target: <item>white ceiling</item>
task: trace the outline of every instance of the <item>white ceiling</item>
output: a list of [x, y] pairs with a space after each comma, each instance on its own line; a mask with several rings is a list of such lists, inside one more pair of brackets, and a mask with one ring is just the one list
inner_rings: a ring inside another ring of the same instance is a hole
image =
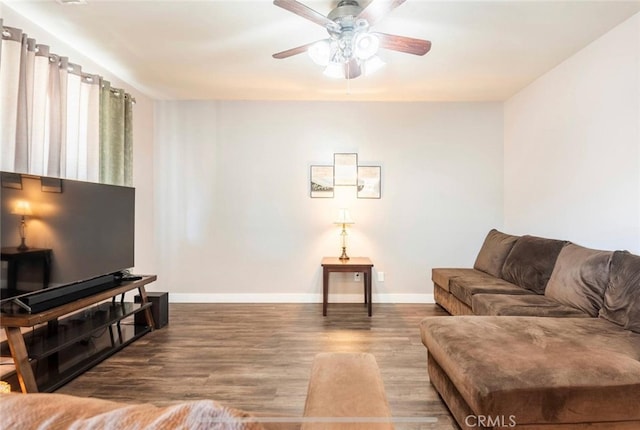
[[[452, 1], [408, 0], [373, 28], [378, 31], [431, 40], [432, 50], [423, 57], [389, 51], [380, 54], [388, 65], [373, 76], [346, 81], [327, 78], [305, 53], [282, 61], [273, 59], [270, 54], [327, 37], [322, 27], [273, 5], [271, 0], [134, 1], [88, 0], [86, 5], [62, 5], [52, 0], [9, 0], [3, 4], [76, 48], [139, 90], [156, 99], [336, 100], [423, 101], [488, 101], [505, 100], [550, 69], [640, 10], [640, 0], [624, 1], [536, 1]], [[301, 0], [325, 16], [337, 2], [330, 0]]]

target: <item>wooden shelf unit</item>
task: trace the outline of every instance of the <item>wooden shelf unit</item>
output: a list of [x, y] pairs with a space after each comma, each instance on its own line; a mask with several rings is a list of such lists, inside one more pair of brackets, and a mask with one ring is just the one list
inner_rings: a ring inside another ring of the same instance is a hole
[[[3, 356], [10, 352], [15, 365], [17, 381], [23, 393], [44, 391], [48, 392], [53, 391], [147, 333], [153, 330], [154, 324], [150, 304], [144, 286], [158, 279], [154, 274], [135, 281], [125, 282], [96, 294], [38, 313], [1, 313], [0, 324], [5, 330], [7, 337], [7, 344], [0, 352]], [[137, 288], [141, 299], [141, 304], [119, 301], [115, 298]], [[135, 324], [133, 316], [139, 312], [144, 312], [146, 324]], [[48, 324], [23, 334], [20, 327], [34, 327], [44, 323]]]

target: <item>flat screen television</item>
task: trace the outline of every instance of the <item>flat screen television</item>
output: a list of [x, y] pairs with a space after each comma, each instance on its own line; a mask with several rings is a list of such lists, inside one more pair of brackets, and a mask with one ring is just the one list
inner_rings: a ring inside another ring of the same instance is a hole
[[[49, 289], [60, 289], [71, 284], [79, 284], [128, 269], [134, 266], [135, 188], [70, 180], [0, 172], [2, 177], [1, 196], [1, 245], [4, 250], [14, 250], [21, 244], [20, 229], [21, 216], [17, 214], [16, 207], [24, 202], [28, 204], [31, 214], [25, 217], [25, 242], [28, 247], [51, 249], [51, 263]], [[17, 288], [8, 289], [8, 262], [3, 260], [1, 282], [3, 302], [34, 293], [43, 288], [42, 269], [37, 267], [38, 261], [20, 262], [17, 272]]]

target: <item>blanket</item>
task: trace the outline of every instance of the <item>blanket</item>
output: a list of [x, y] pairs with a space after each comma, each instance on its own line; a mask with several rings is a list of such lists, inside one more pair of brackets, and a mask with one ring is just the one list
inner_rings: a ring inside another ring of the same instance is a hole
[[9, 393], [0, 395], [0, 421], [2, 429], [19, 429], [111, 430], [131, 429], [140, 430], [173, 430], [177, 429], [190, 430], [264, 430], [263, 425], [252, 421], [250, 414], [239, 410], [224, 406], [212, 400], [191, 401], [165, 407], [159, 407], [149, 404], [127, 404], [92, 398], [84, 398], [60, 394], [51, 394], [37, 393], [29, 394]]

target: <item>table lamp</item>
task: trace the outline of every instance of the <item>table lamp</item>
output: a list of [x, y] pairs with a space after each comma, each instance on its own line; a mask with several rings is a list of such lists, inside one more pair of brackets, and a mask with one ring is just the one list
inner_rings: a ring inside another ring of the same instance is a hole
[[344, 261], [348, 261], [349, 257], [346, 252], [347, 233], [346, 226], [348, 224], [355, 224], [350, 215], [348, 209], [344, 208], [340, 208], [338, 212], [338, 216], [334, 223], [335, 224], [342, 224], [341, 238], [342, 236], [342, 253], [339, 259]]
[[26, 227], [25, 216], [29, 216], [33, 214], [32, 213], [29, 203], [25, 201], [19, 201], [15, 206], [11, 214], [21, 215], [21, 220], [19, 230], [21, 240], [21, 244], [16, 248], [22, 252], [28, 249], [25, 242], [26, 234]]

